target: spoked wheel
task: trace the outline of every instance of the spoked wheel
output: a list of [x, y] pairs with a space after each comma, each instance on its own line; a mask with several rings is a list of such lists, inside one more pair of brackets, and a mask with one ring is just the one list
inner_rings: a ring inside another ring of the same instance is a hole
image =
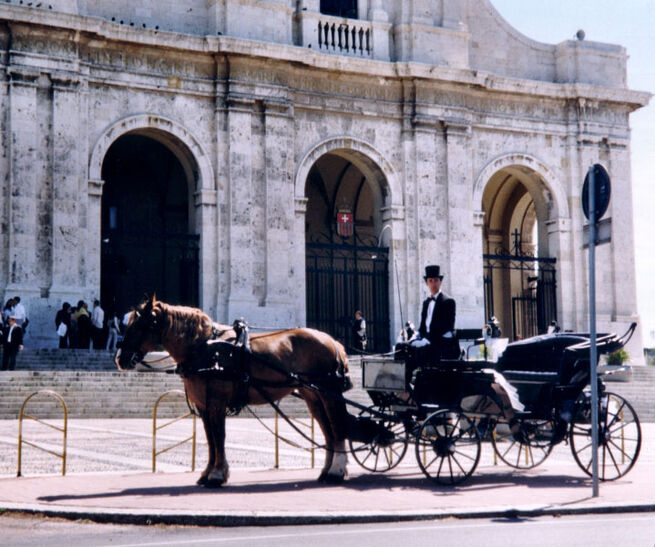
[[481, 443], [479, 433], [472, 420], [460, 412], [445, 410], [440, 410], [427, 417], [420, 428], [416, 440], [416, 456], [418, 464], [425, 475], [436, 483], [444, 485], [454, 485], [462, 482], [469, 478], [475, 470], [479, 462], [481, 450]]
[[[622, 396], [607, 392], [599, 397], [598, 471], [599, 479], [605, 481], [615, 480], [628, 473], [638, 458], [641, 446], [641, 430], [639, 420], [632, 406]], [[588, 395], [584, 394], [576, 406], [570, 430], [571, 450], [576, 461], [585, 473], [592, 476], [592, 452], [591, 403]]]
[[[394, 468], [398, 465], [403, 458], [407, 450], [408, 440], [405, 427], [402, 422], [397, 422], [376, 417], [368, 410], [363, 410], [359, 415], [371, 419], [379, 429], [380, 433], [376, 435], [372, 441], [367, 443], [358, 441], [349, 440], [350, 450], [354, 458], [360, 466], [369, 471], [382, 473]], [[385, 407], [373, 406], [369, 408], [379, 412], [386, 413], [390, 410]]]
[[505, 464], [517, 469], [531, 469], [541, 464], [549, 455], [552, 449], [555, 430], [555, 425], [552, 420], [538, 419], [523, 419], [510, 427], [507, 423], [497, 424], [492, 437], [492, 442], [495, 453]]

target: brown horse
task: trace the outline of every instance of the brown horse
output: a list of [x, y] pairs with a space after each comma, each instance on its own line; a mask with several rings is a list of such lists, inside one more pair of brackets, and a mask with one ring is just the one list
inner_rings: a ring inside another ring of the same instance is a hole
[[[318, 422], [325, 438], [326, 459], [318, 481], [341, 482], [347, 475], [346, 465], [347, 461], [345, 441], [347, 432], [348, 414], [341, 393], [342, 389], [335, 389], [336, 385], [343, 386], [348, 370], [347, 356], [342, 345], [325, 333], [307, 328], [298, 328], [276, 332], [255, 334], [249, 338], [250, 351], [235, 352], [234, 365], [247, 372], [252, 383], [245, 384], [212, 369], [211, 348], [220, 346], [211, 341], [217, 338], [228, 341], [235, 341], [236, 333], [230, 326], [214, 324], [207, 315], [195, 308], [169, 305], [152, 297], [134, 310], [115, 360], [120, 370], [131, 370], [150, 351], [161, 345], [179, 365], [189, 401], [197, 408], [203, 421], [209, 449], [209, 461], [197, 483], [209, 487], [220, 486], [228, 480], [229, 470], [224, 451], [226, 410], [238, 399], [244, 404], [262, 404], [281, 399], [296, 390], [305, 401], [311, 413]], [[326, 386], [326, 390], [319, 390], [306, 386], [306, 382]], [[229, 349], [234, 346], [221, 344]]]

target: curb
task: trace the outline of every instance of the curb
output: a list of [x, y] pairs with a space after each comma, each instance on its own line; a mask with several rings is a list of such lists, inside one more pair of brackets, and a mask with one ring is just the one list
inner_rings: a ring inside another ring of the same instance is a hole
[[477, 508], [461, 510], [434, 511], [380, 512], [316, 513], [309, 512], [292, 514], [269, 512], [226, 512], [222, 513], [208, 512], [203, 513], [193, 512], [113, 510], [101, 509], [83, 509], [68, 507], [54, 508], [40, 505], [30, 506], [19, 504], [0, 504], [0, 514], [27, 514], [37, 516], [62, 518], [69, 520], [87, 520], [99, 523], [142, 525], [151, 525], [155, 524], [172, 525], [228, 527], [263, 526], [275, 526], [379, 523], [455, 519], [484, 519], [497, 518], [512, 519], [528, 517], [655, 512], [655, 503], [627, 503], [615, 505], [587, 505], [575, 507], [534, 506]]

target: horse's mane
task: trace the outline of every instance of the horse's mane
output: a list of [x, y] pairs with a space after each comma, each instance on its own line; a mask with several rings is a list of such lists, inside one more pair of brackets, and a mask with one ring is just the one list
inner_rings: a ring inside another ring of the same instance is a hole
[[172, 332], [186, 344], [193, 345], [204, 342], [211, 337], [213, 323], [209, 316], [197, 308], [167, 304], [163, 302], [159, 301], [155, 304], [162, 312], [161, 316], [164, 325], [163, 336]]

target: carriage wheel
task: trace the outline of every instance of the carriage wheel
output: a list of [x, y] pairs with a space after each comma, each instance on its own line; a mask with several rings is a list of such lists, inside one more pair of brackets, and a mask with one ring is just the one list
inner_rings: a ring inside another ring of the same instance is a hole
[[417, 435], [416, 442], [416, 456], [418, 464], [425, 475], [436, 483], [444, 485], [454, 485], [462, 482], [472, 475], [478, 464], [481, 452], [481, 443], [479, 434], [474, 422], [462, 413], [448, 410], [440, 410], [427, 417], [423, 423]]
[[[605, 481], [615, 480], [626, 474], [633, 466], [639, 455], [641, 444], [641, 430], [639, 420], [632, 406], [622, 396], [608, 392], [599, 397], [598, 471], [599, 479]], [[570, 429], [571, 450], [576, 461], [583, 471], [589, 475], [593, 475], [592, 466], [592, 446], [591, 405], [589, 397], [583, 394], [584, 399], [578, 399]]]
[[360, 411], [360, 415], [369, 418], [385, 431], [384, 435], [379, 435], [370, 443], [349, 440], [350, 450], [354, 458], [360, 466], [369, 471], [382, 473], [392, 469], [398, 465], [407, 451], [408, 441], [406, 429], [403, 423], [384, 419], [372, 414], [369, 409], [388, 414], [389, 409], [385, 407], [372, 406], [365, 410]]
[[523, 419], [510, 429], [509, 425], [505, 423], [496, 426], [492, 436], [492, 442], [495, 453], [505, 464], [517, 469], [531, 469], [541, 464], [550, 454], [553, 446], [552, 442], [555, 431], [555, 425], [552, 420], [538, 419]]

